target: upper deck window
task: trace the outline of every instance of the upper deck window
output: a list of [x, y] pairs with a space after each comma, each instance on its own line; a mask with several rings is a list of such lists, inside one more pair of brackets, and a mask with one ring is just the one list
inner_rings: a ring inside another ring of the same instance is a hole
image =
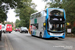
[[36, 17], [41, 17], [41, 13], [40, 12], [36, 14]]
[[64, 17], [64, 13], [62, 9], [49, 9], [48, 13], [49, 11], [49, 19], [55, 21], [65, 21]]
[[63, 18], [64, 14], [63, 10], [59, 9], [49, 9], [49, 16], [62, 16]]

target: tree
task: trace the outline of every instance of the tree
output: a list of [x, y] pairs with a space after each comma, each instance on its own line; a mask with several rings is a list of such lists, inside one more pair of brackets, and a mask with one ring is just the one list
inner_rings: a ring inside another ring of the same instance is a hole
[[19, 7], [19, 3], [21, 3], [21, 0], [0, 0], [0, 22], [4, 22], [7, 18], [7, 13], [10, 8], [12, 8]]
[[16, 19], [15, 26], [16, 24], [16, 28], [21, 27], [20, 20]]
[[36, 5], [33, 3], [30, 2], [33, 0], [21, 0], [21, 4], [20, 2], [19, 7], [16, 8], [15, 11], [17, 15], [15, 16], [19, 16], [20, 20], [21, 24], [20, 22], [21, 26], [28, 27], [29, 27], [29, 23], [30, 15], [36, 11], [32, 8], [35, 8]]
[[74, 4], [75, 6], [75, 0], [71, 0], [66, 2], [62, 5], [64, 5], [63, 8], [65, 9], [66, 13], [66, 17], [67, 21], [71, 23], [72, 26], [73, 24], [73, 23], [75, 20], [75, 9], [74, 11], [75, 7]]
[[0, 23], [3, 22], [5, 22], [3, 21], [7, 19], [7, 17], [6, 13], [4, 13], [1, 9], [0, 14]]

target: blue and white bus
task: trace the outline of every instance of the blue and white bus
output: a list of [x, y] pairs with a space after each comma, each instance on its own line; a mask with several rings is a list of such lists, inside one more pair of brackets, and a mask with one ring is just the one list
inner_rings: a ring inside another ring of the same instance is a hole
[[64, 40], [65, 36], [65, 20], [66, 22], [65, 10], [64, 9], [56, 8], [47, 8], [47, 9], [40, 12], [38, 12], [31, 14], [30, 19], [30, 31], [32, 36], [36, 36], [44, 38], [63, 38]]

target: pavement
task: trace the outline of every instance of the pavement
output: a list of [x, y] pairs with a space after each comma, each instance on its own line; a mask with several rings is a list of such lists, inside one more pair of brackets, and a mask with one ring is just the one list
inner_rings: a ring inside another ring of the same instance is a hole
[[0, 42], [0, 50], [6, 50], [7, 46], [6, 39], [2, 33], [2, 38]]
[[0, 50], [75, 50], [75, 38], [71, 38], [59, 39], [44, 39], [36, 37], [33, 37], [29, 34], [25, 33], [21, 33], [13, 31], [12, 33], [6, 33], [4, 34], [3, 32], [2, 37], [2, 41], [0, 41]]

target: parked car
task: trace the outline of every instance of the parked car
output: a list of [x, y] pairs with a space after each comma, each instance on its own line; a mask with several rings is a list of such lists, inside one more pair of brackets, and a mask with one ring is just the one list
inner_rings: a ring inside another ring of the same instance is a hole
[[2, 26], [2, 32], [6, 31], [5, 30], [5, 26], [3, 24]]
[[20, 31], [20, 28], [16, 28], [15, 31]]
[[21, 27], [20, 29], [20, 33], [24, 32], [27, 33], [28, 33], [28, 31], [27, 27]]

